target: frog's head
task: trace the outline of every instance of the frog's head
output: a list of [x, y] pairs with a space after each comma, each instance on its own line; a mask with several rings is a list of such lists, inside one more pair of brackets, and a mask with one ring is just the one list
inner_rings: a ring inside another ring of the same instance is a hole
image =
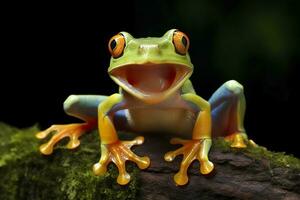
[[123, 89], [132, 95], [148, 103], [156, 103], [165, 99], [171, 95], [181, 87], [186, 79], [188, 79], [192, 73], [193, 67], [188, 53], [189, 43], [188, 37], [183, 33], [175, 29], [167, 31], [162, 37], [135, 38], [126, 32], [121, 32], [110, 39], [108, 46], [109, 50], [112, 55], [108, 72], [112, 79]]

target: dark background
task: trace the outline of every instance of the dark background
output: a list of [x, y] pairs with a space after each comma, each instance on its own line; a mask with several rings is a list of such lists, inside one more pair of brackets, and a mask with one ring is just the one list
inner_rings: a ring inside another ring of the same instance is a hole
[[98, 5], [75, 3], [66, 4], [14, 3], [2, 6], [3, 12], [1, 27], [2, 36], [1, 41], [2, 54], [1, 58], [0, 99], [0, 120], [18, 127], [26, 127], [38, 123], [43, 129], [54, 123], [67, 123], [79, 121], [63, 114], [62, 103], [69, 94], [112, 94], [118, 88], [107, 74], [109, 59], [107, 43], [111, 36], [124, 30], [136, 37], [161, 36], [170, 28], [177, 28], [187, 33], [191, 40], [190, 53], [195, 70], [191, 79], [198, 94], [207, 99], [225, 81], [235, 79], [244, 85], [247, 104], [245, 124], [249, 137], [271, 150], [283, 151], [300, 156], [298, 145], [299, 124], [298, 101], [298, 69], [300, 61], [299, 50], [299, 1], [240, 1], [180, 0], [170, 1], [153, 0], [151, 1], [131, 1], [115, 2]]

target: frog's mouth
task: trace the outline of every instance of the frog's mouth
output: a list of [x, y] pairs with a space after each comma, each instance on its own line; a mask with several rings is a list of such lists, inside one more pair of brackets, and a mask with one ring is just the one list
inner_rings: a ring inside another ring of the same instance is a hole
[[114, 69], [109, 72], [113, 80], [125, 90], [135, 96], [142, 98], [152, 98], [167, 95], [173, 91], [179, 88], [192, 72], [191, 68], [184, 65], [178, 64], [160, 64], [149, 63], [145, 64], [135, 64], [125, 65]]

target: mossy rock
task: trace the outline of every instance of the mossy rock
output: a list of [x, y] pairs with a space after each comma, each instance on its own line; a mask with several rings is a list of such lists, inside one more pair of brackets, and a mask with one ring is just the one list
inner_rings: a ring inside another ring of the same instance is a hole
[[[180, 158], [175, 159], [175, 162], [168, 163], [163, 160], [164, 153], [177, 147], [168, 145], [168, 138], [146, 137], [145, 144], [133, 150], [139, 155], [148, 155], [151, 159], [151, 165], [149, 169], [141, 171], [133, 164], [129, 163], [127, 169], [133, 179], [127, 186], [121, 186], [116, 183], [117, 169], [114, 165], [110, 165], [108, 172], [105, 176], [95, 176], [92, 171], [92, 165], [100, 159], [99, 138], [96, 130], [81, 137], [81, 146], [75, 150], [65, 149], [66, 140], [61, 142], [56, 148], [52, 155], [46, 156], [39, 154], [38, 147], [41, 143], [33, 136], [39, 131], [37, 126], [25, 129], [19, 129], [0, 123], [0, 199], [124, 199], [254, 199], [300, 199], [300, 159], [280, 153], [273, 153], [262, 147], [255, 148], [251, 147], [241, 150], [232, 149], [223, 139], [215, 139], [209, 158], [215, 163], [216, 171], [210, 177], [205, 177], [199, 174], [199, 164], [195, 162], [189, 171], [190, 183], [183, 187], [176, 187], [173, 181], [173, 176], [179, 168]], [[124, 138], [129, 136], [123, 134]]]
[[82, 144], [80, 148], [72, 151], [64, 149], [62, 145], [58, 146], [53, 154], [49, 156], [44, 156], [40, 154], [38, 150], [39, 142], [34, 136], [38, 131], [37, 126], [20, 130], [4, 124], [0, 124], [0, 173], [2, 178], [0, 180], [0, 199], [70, 199], [70, 200], [77, 199], [136, 199], [137, 191], [137, 180], [136, 175], [137, 169], [130, 165], [128, 170], [134, 177], [128, 186], [121, 186], [116, 183], [117, 171], [116, 167], [111, 165], [106, 176], [94, 176], [91, 169], [92, 165], [99, 160], [100, 156], [99, 149], [99, 140], [96, 134], [88, 134], [82, 138]]

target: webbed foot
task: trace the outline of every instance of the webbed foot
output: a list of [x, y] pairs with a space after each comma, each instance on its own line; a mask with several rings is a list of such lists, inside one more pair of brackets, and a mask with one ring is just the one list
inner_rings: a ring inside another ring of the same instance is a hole
[[117, 166], [119, 173], [117, 180], [117, 182], [121, 185], [126, 185], [130, 180], [130, 176], [128, 172], [126, 170], [125, 162], [128, 160], [135, 162], [140, 169], [145, 169], [150, 166], [150, 161], [149, 157], [140, 157], [131, 151], [131, 147], [135, 145], [141, 145], [144, 141], [144, 137], [140, 136], [131, 141], [118, 141], [112, 144], [101, 144], [101, 156], [100, 161], [93, 166], [93, 170], [96, 176], [97, 175], [103, 175], [107, 170], [107, 165], [111, 162], [112, 162]]
[[249, 145], [254, 146], [252, 147], [256, 147], [258, 145], [252, 140], [248, 140], [248, 137], [246, 133], [235, 133], [225, 137], [225, 140], [229, 142], [231, 142], [231, 144], [230, 146], [234, 148], [245, 148]]
[[53, 125], [47, 129], [36, 134], [37, 139], [43, 139], [47, 137], [50, 133], [54, 131], [56, 132], [48, 142], [40, 146], [40, 152], [43, 154], [48, 155], [52, 154], [54, 145], [61, 140], [66, 137], [70, 138], [69, 144], [68, 142], [67, 147], [69, 149], [73, 149], [79, 146], [80, 142], [78, 138], [86, 131], [90, 130], [92, 128], [91, 124], [87, 123], [79, 123], [81, 124], [77, 124], [57, 125]]
[[177, 138], [173, 138], [170, 142], [172, 144], [182, 144], [183, 146], [178, 149], [177, 150], [166, 153], [164, 157], [166, 161], [170, 162], [174, 160], [174, 158], [178, 155], [183, 154], [183, 159], [181, 163], [179, 172], [174, 176], [174, 180], [176, 184], [180, 185], [184, 185], [188, 183], [188, 181], [187, 170], [191, 163], [196, 159], [200, 161], [200, 170], [201, 174], [208, 174], [213, 170], [214, 166], [212, 162], [210, 162], [207, 155], [211, 145], [211, 139], [193, 140], [185, 140]]

